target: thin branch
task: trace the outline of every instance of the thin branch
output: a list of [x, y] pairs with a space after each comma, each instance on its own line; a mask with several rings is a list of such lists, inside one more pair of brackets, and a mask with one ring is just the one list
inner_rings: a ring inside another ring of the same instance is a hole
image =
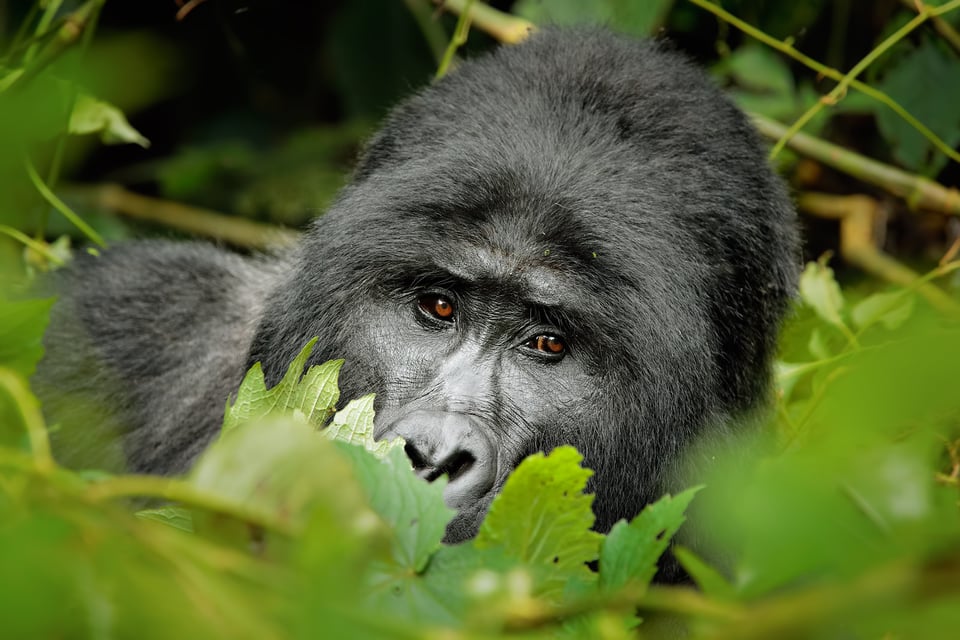
[[9, 369], [0, 367], [0, 388], [4, 389], [13, 401], [14, 405], [22, 416], [26, 431], [35, 468], [40, 474], [47, 474], [56, 467], [53, 460], [47, 430], [37, 400], [30, 392], [22, 378]]
[[470, 16], [474, 0], [466, 0], [464, 9], [460, 14], [457, 21], [454, 32], [450, 39], [435, 75], [435, 80], [443, 77], [447, 72], [452, 62], [457, 49], [466, 43], [469, 33], [471, 21]]
[[960, 304], [939, 288], [923, 279], [921, 275], [906, 267], [876, 247], [873, 241], [873, 228], [879, 203], [874, 199], [864, 195], [840, 196], [816, 193], [804, 193], [798, 199], [798, 206], [803, 210], [821, 217], [840, 220], [841, 254], [846, 260], [873, 275], [893, 283], [914, 288], [936, 309], [955, 318], [960, 318]]
[[25, 168], [28, 176], [33, 185], [49, 204], [57, 210], [94, 243], [105, 248], [106, 244], [102, 237], [56, 195], [46, 184], [37, 172], [28, 157], [25, 161]]
[[[938, 15], [932, 15], [930, 20], [934, 28], [943, 39], [960, 55], [960, 34], [945, 20]], [[918, 12], [922, 11], [926, 5], [920, 0], [901, 0], [902, 4], [909, 9]]]
[[501, 42], [509, 44], [515, 44], [523, 41], [536, 26], [529, 21], [495, 9], [481, 2], [475, 2], [471, 0], [445, 0], [439, 3], [443, 9], [449, 10], [459, 15], [463, 13], [470, 4], [469, 18], [477, 27]]
[[[46, 43], [26, 66], [23, 72], [3, 89], [7, 90], [22, 86], [33, 78], [53, 62], [78, 41], [91, 20], [98, 12], [105, 0], [89, 0], [74, 11], [64, 17], [59, 27], [50, 41]], [[28, 52], [28, 57], [32, 55]]]
[[[840, 82], [844, 80], [844, 74], [819, 62], [800, 52], [790, 44], [775, 39], [707, 0], [688, 0], [694, 4], [712, 13], [719, 18], [739, 29], [751, 37], [798, 61], [819, 74]], [[849, 86], [880, 102], [885, 105], [919, 132], [940, 151], [955, 161], [960, 162], [960, 154], [905, 109], [886, 94], [858, 80], [852, 78], [848, 80]], [[958, 0], [954, 0], [949, 8], [951, 10]], [[944, 4], [939, 10], [949, 6]]]
[[45, 242], [31, 238], [18, 230], [6, 225], [0, 225], [0, 233], [4, 234], [20, 242], [34, 251], [41, 255], [49, 261], [59, 266], [63, 265], [64, 261], [51, 250]]
[[85, 201], [85, 206], [101, 209], [131, 218], [159, 224], [188, 233], [221, 241], [240, 247], [256, 249], [267, 249], [293, 245], [299, 237], [298, 233], [279, 227], [231, 217], [215, 211], [137, 194], [115, 184], [107, 184], [96, 187], [75, 187], [69, 190], [70, 197]]
[[[912, 174], [803, 133], [796, 133], [787, 144], [792, 150], [895, 195], [905, 199], [910, 207], [960, 216], [960, 190], [949, 188], [924, 177]], [[787, 127], [771, 119], [753, 113], [752, 119], [761, 134], [770, 139], [777, 139], [783, 136]]]
[[99, 501], [133, 497], [144, 497], [157, 498], [228, 516], [240, 521], [288, 536], [295, 536], [298, 532], [298, 528], [268, 515], [222, 497], [196, 488], [184, 480], [156, 476], [138, 475], [114, 476], [90, 485], [86, 492], [86, 496], [93, 501]]
[[[926, 7], [913, 19], [888, 37], [865, 56], [846, 74], [842, 77], [837, 86], [800, 116], [779, 141], [775, 144], [770, 153], [771, 158], [776, 157], [783, 148], [790, 137], [794, 135], [827, 105], [833, 106], [845, 95], [852, 81], [891, 48], [934, 15], [938, 15], [954, 9], [960, 6], [960, 0], [954, 0], [944, 5], [933, 9]], [[944, 143], [941, 151], [960, 163], [960, 154]]]

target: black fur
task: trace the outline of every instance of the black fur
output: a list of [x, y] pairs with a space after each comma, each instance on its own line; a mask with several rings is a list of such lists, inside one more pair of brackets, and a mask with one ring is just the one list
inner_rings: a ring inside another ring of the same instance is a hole
[[[48, 353], [35, 380], [52, 420], [63, 423], [65, 451], [108, 454], [137, 471], [167, 474], [184, 470], [218, 431], [224, 404], [251, 363], [261, 360], [269, 382], [275, 382], [310, 337], [321, 338], [312, 362], [344, 357], [343, 398], [377, 392], [378, 434], [392, 433], [412, 411], [464, 415], [462, 428], [491, 443], [496, 461], [489, 492], [457, 505], [460, 513], [447, 532], [451, 541], [470, 536], [506, 475], [524, 455], [565, 443], [576, 445], [596, 473], [591, 484], [600, 530], [634, 514], [660, 494], [684, 447], [705, 431], [718, 432], [765, 399], [777, 329], [794, 289], [798, 265], [794, 210], [747, 119], [693, 65], [654, 42], [638, 42], [597, 30], [542, 30], [525, 43], [464, 63], [456, 72], [399, 105], [365, 151], [354, 178], [328, 213], [316, 221], [296, 250], [281, 258], [242, 258], [205, 245], [146, 242], [112, 249], [99, 258], [83, 257], [71, 270], [47, 340]], [[425, 292], [447, 295], [458, 307], [455, 322], [437, 324], [417, 308]], [[570, 348], [563, 360], [545, 359], [524, 340], [544, 334], [562, 334]], [[98, 424], [123, 434], [123, 453], [106, 448]]]

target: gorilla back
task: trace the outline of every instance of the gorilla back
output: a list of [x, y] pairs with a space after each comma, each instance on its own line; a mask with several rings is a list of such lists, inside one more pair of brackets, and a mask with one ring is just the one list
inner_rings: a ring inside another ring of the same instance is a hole
[[[494, 494], [523, 456], [566, 443], [577, 446], [595, 473], [592, 482], [599, 530], [632, 515], [661, 493], [685, 446], [703, 433], [719, 433], [766, 397], [774, 340], [797, 278], [797, 243], [793, 208], [747, 120], [694, 66], [655, 43], [634, 41], [597, 30], [542, 30], [522, 44], [464, 63], [456, 72], [399, 105], [367, 147], [353, 178], [328, 213], [316, 221], [295, 250], [280, 258], [243, 258], [201, 244], [140, 243], [80, 258], [67, 274], [36, 383], [52, 419], [63, 424], [61, 455], [106, 464], [112, 458], [139, 472], [172, 473], [184, 470], [218, 431], [225, 402], [251, 364], [260, 361], [271, 384], [309, 339], [320, 336], [313, 362], [345, 357], [341, 380], [344, 399], [376, 391], [376, 437], [404, 436], [413, 466], [426, 478], [449, 475], [445, 500], [459, 512], [446, 533], [450, 542], [473, 536]], [[122, 434], [117, 448], [104, 446], [103, 429]]]

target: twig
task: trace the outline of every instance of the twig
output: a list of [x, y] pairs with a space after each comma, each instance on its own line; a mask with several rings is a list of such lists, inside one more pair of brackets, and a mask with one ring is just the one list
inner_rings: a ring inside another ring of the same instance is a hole
[[464, 12], [468, 5], [472, 5], [469, 12], [469, 18], [473, 24], [499, 41], [508, 44], [516, 44], [525, 39], [535, 28], [534, 24], [526, 20], [495, 9], [481, 2], [473, 2], [473, 0], [443, 0], [439, 5], [444, 9], [449, 10], [459, 15]]
[[[960, 215], [960, 190], [949, 188], [924, 177], [912, 174], [803, 133], [798, 133], [788, 141], [789, 148], [835, 169], [878, 187], [906, 200], [911, 207], [955, 215]], [[753, 114], [752, 119], [761, 134], [770, 139], [778, 139], [787, 130], [784, 125], [763, 116]]]
[[215, 211], [137, 194], [115, 184], [107, 184], [96, 187], [76, 187], [70, 190], [71, 197], [86, 200], [90, 208], [98, 208], [131, 218], [161, 224], [167, 227], [225, 242], [236, 246], [255, 249], [277, 248], [294, 244], [299, 237], [298, 233], [278, 227], [227, 216]]
[[[940, 36], [960, 55], [960, 34], [945, 20], [938, 15], [933, 15], [930, 19], [933, 26]], [[901, 0], [901, 3], [909, 9], [918, 12], [922, 11], [925, 7], [924, 3], [920, 0]]]
[[458, 48], [466, 43], [469, 33], [471, 21], [471, 9], [475, 0], [466, 0], [464, 9], [460, 14], [457, 21], [454, 32], [450, 39], [435, 75], [435, 79], [440, 79], [446, 74]]
[[21, 415], [25, 426], [35, 469], [40, 473], [47, 474], [55, 468], [46, 427], [37, 400], [30, 392], [22, 378], [9, 369], [0, 367], [0, 388], [4, 389], [11, 398], [15, 406]]
[[176, 502], [188, 506], [229, 516], [237, 520], [288, 536], [295, 536], [298, 532], [298, 528], [218, 495], [201, 490], [182, 480], [156, 476], [138, 475], [115, 476], [90, 485], [85, 494], [90, 500], [99, 501], [133, 497], [150, 497]]
[[[54, 61], [80, 39], [91, 18], [96, 15], [105, 0], [90, 0], [66, 16], [50, 41], [46, 43], [33, 59], [26, 65], [24, 72], [17, 77], [4, 90], [9, 90], [24, 85]], [[32, 57], [32, 53], [28, 52], [27, 57]]]
[[29, 159], [25, 159], [25, 168], [28, 176], [33, 185], [46, 201], [66, 218], [88, 238], [93, 242], [101, 247], [107, 247], [102, 237], [56, 195], [44, 182]]
[[63, 260], [52, 251], [49, 248], [45, 242], [31, 238], [18, 230], [6, 225], [0, 225], [0, 232], [20, 242], [32, 250], [38, 253], [51, 262], [59, 266], [64, 264]]
[[[844, 81], [845, 75], [801, 53], [790, 44], [777, 40], [707, 0], [688, 0], [694, 4], [712, 13], [722, 20], [734, 26], [753, 38], [798, 61], [819, 74], [839, 82]], [[849, 86], [884, 104], [919, 132], [940, 151], [955, 161], [960, 162], [960, 154], [941, 139], [927, 127], [886, 94], [852, 77], [847, 80]], [[948, 9], [953, 9], [957, 2], [953, 1]], [[944, 5], [937, 9], [943, 10], [949, 6]]]
[[919, 274], [904, 266], [876, 247], [873, 241], [873, 227], [878, 205], [877, 201], [865, 195], [840, 196], [816, 193], [803, 193], [798, 199], [798, 206], [803, 210], [821, 217], [836, 219], [840, 221], [841, 254], [847, 261], [880, 278], [896, 284], [913, 287], [937, 309], [956, 318], [960, 318], [960, 304], [937, 287], [925, 281]]

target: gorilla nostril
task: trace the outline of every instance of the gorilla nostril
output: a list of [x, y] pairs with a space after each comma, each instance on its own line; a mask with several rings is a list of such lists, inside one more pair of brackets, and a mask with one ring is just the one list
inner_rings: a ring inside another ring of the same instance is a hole
[[454, 481], [468, 472], [473, 466], [476, 460], [475, 456], [466, 450], [460, 450], [446, 460], [438, 470], [440, 474], [447, 474], [450, 482]]
[[404, 445], [404, 450], [411, 463], [412, 466], [415, 471], [419, 472], [425, 469], [430, 465], [427, 462], [415, 446], [408, 442]]

